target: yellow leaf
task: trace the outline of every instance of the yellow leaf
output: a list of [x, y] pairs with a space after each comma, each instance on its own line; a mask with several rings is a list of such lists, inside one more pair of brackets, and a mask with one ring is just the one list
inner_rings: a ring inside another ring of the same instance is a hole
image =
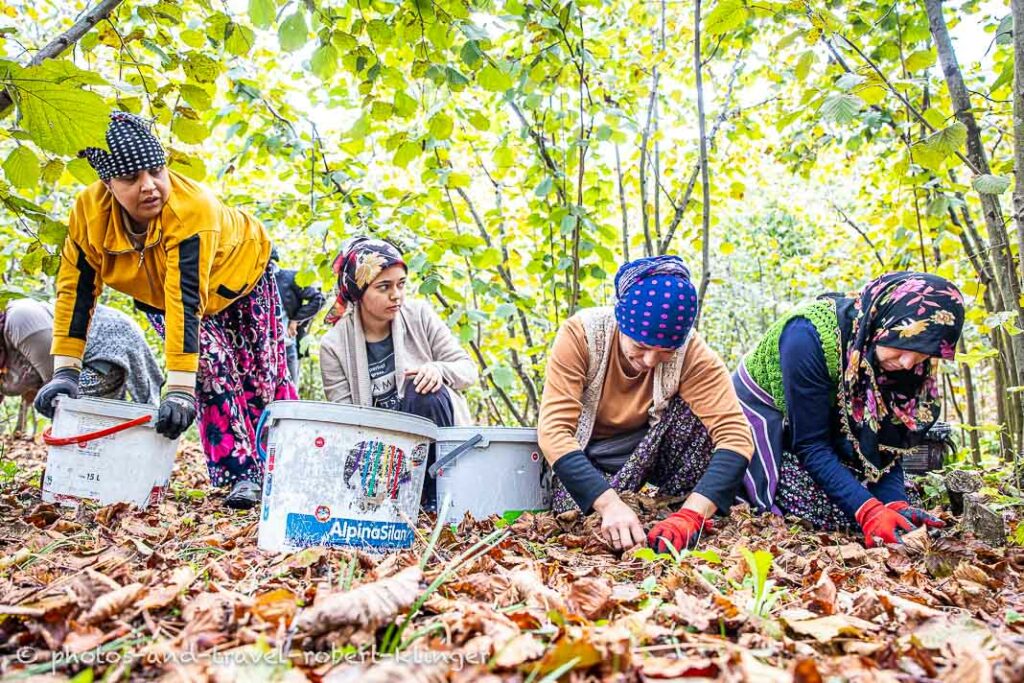
[[719, 250], [722, 255], [729, 255], [735, 251], [735, 247], [732, 243], [728, 242], [723, 242], [720, 246]]

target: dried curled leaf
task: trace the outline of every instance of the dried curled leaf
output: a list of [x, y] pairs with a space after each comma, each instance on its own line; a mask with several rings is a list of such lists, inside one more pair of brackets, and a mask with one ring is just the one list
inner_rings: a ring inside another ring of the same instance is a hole
[[146, 589], [141, 583], [134, 583], [122, 587], [100, 596], [81, 620], [85, 625], [97, 625], [117, 616], [136, 601]]
[[541, 579], [532, 569], [521, 569], [512, 573], [509, 577], [513, 588], [518, 592], [519, 600], [524, 601], [529, 605], [548, 610], [554, 610], [564, 611], [565, 605], [561, 595], [556, 591], [544, 584]]
[[152, 610], [165, 607], [170, 604], [193, 583], [197, 575], [191, 565], [182, 565], [173, 572], [167, 584], [150, 591], [139, 605], [143, 609]]
[[569, 595], [569, 602], [574, 605], [589, 619], [595, 619], [604, 616], [612, 604], [612, 587], [607, 579], [595, 577], [584, 577], [577, 580], [571, 584]]
[[498, 644], [494, 647], [497, 651], [494, 661], [495, 666], [502, 668], [514, 668], [527, 661], [535, 659], [543, 655], [545, 651], [545, 647], [534, 635], [523, 632], [504, 644]]
[[392, 576], [373, 583], [365, 584], [346, 592], [331, 594], [317, 601], [312, 608], [299, 615], [293, 624], [297, 630], [308, 635], [317, 635], [334, 630], [346, 625], [373, 626], [389, 621], [413, 603], [420, 594], [420, 584], [424, 576], [417, 565], [405, 569]]

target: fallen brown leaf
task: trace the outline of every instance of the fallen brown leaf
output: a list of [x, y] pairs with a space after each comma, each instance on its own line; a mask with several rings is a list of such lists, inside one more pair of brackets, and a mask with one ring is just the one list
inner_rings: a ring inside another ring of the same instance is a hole
[[97, 625], [117, 616], [135, 602], [146, 589], [141, 583], [134, 583], [122, 587], [100, 596], [80, 621], [85, 625]]
[[312, 607], [298, 615], [294, 622], [296, 630], [311, 635], [325, 633], [345, 625], [372, 626], [388, 622], [413, 603], [420, 594], [423, 575], [418, 566], [407, 568], [388, 578], [360, 586], [350, 591], [332, 594], [317, 600]]

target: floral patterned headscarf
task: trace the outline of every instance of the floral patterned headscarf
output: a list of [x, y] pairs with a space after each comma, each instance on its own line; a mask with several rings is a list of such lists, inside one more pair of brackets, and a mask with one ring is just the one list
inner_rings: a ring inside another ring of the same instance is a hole
[[[845, 346], [844, 369], [839, 392], [842, 428], [870, 481], [879, 479], [899, 457], [918, 444], [939, 415], [935, 359], [953, 359], [964, 321], [963, 297], [955, 286], [943, 278], [925, 273], [899, 272], [885, 275], [868, 284], [849, 309], [849, 321], [843, 341]], [[875, 351], [879, 345], [924, 353], [930, 357], [907, 371], [886, 371], [877, 363]]]
[[386, 269], [399, 264], [408, 271], [407, 266], [397, 248], [387, 241], [365, 237], [356, 237], [349, 242], [335, 258], [332, 268], [337, 277], [337, 291], [336, 300], [331, 310], [326, 317], [326, 322], [333, 325], [340, 319], [349, 304], [358, 302], [372, 282]]

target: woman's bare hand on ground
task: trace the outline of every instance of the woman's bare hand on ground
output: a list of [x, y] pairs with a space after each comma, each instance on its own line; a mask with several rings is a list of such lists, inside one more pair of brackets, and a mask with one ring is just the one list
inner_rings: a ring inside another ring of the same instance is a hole
[[602, 517], [601, 532], [607, 543], [615, 550], [626, 550], [646, 543], [646, 535], [638, 517], [634, 511], [622, 501], [614, 490], [610, 489], [600, 495], [594, 503], [594, 508]]

